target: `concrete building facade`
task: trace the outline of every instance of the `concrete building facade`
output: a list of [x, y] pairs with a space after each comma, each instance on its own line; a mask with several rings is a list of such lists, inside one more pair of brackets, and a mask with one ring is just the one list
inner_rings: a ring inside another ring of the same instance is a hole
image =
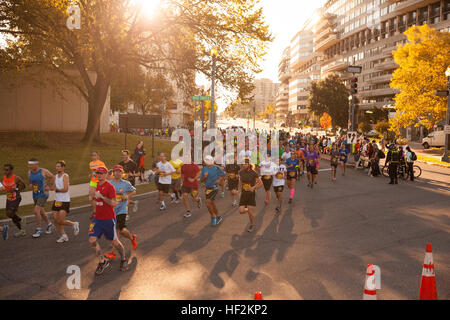
[[253, 91], [254, 99], [252, 103], [251, 101], [252, 113], [254, 110], [257, 114], [264, 111], [266, 106], [271, 103], [275, 104], [276, 100], [277, 92], [280, 85], [279, 83], [275, 83], [268, 79], [264, 78], [262, 79], [255, 79], [254, 83], [255, 87]]

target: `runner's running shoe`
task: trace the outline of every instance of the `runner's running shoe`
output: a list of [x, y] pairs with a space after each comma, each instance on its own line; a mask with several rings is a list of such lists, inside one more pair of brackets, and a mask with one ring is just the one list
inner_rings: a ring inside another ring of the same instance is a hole
[[40, 228], [35, 230], [37, 231], [32, 235], [34, 239], [35, 238], [39, 238], [43, 233], [41, 229]]
[[109, 252], [111, 253], [105, 253], [104, 256], [105, 257], [111, 260], [114, 260], [116, 257], [115, 253], [114, 252], [114, 251]]
[[133, 250], [137, 250], [137, 236], [135, 235], [133, 235], [132, 246], [133, 246]]
[[101, 275], [104, 271], [104, 270], [110, 266], [110, 262], [107, 260], [106, 259], [103, 263], [99, 263], [95, 272], [96, 275]]

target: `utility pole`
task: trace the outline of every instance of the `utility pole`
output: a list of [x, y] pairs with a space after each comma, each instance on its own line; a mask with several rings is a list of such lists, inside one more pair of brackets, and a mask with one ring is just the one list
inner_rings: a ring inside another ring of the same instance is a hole
[[210, 122], [210, 129], [215, 128], [215, 120], [216, 122], [215, 115], [215, 87], [215, 81], [216, 63], [217, 51], [216, 47], [211, 49], [212, 63], [211, 86], [211, 101]]
[[[447, 78], [447, 105], [446, 120], [444, 130], [450, 126], [450, 67], [448, 67], [445, 74], [446, 74]], [[442, 161], [447, 162], [449, 162], [448, 154], [449, 144], [449, 134], [445, 132], [445, 139], [444, 154], [442, 160]]]
[[253, 101], [253, 129], [255, 130], [256, 112], [256, 103], [257, 102]]

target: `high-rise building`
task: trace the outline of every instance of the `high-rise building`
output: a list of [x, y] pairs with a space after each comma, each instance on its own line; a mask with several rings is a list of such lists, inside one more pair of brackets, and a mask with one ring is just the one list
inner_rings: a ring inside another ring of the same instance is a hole
[[402, 33], [411, 26], [427, 24], [431, 27], [444, 32], [448, 32], [450, 25], [450, 0], [328, 0], [322, 9], [320, 18], [316, 24], [316, 41], [315, 50], [323, 54], [323, 60], [321, 64], [322, 78], [331, 73], [336, 73], [347, 81], [351, 79], [353, 75], [346, 72], [348, 65], [357, 65], [362, 67], [362, 73], [358, 75], [358, 86], [359, 114], [374, 107], [390, 107], [394, 105], [393, 98], [397, 92], [389, 86], [393, 71], [398, 67], [393, 60], [392, 52], [400, 44], [406, 43], [406, 36]]
[[277, 121], [284, 122], [286, 117], [288, 113], [289, 97], [289, 90], [290, 68], [290, 47], [287, 47], [283, 52], [282, 58], [278, 66], [278, 76], [280, 83], [279, 89], [278, 89], [276, 97], [276, 117]]
[[[290, 59], [290, 69], [288, 73], [284, 69], [286, 58], [284, 53], [279, 66], [279, 79], [283, 85], [289, 84], [289, 107], [288, 112], [297, 112], [300, 120], [305, 115], [309, 116], [306, 101], [308, 94], [308, 83], [312, 80], [317, 80], [319, 72], [322, 79], [331, 74], [336, 74], [349, 85], [353, 75], [347, 72], [348, 65], [357, 65], [362, 67], [362, 73], [357, 75], [358, 80], [357, 97], [359, 101], [359, 115], [372, 108], [389, 108], [394, 106], [394, 98], [396, 91], [389, 86], [393, 71], [398, 67], [393, 60], [392, 51], [396, 50], [398, 45], [406, 43], [406, 36], [402, 33], [413, 25], [421, 25], [426, 24], [442, 32], [450, 32], [450, 0], [328, 0], [321, 9], [317, 11], [318, 19], [309, 19], [291, 42]], [[314, 31], [314, 43], [312, 51], [310, 41], [307, 35], [310, 30]], [[281, 111], [283, 104], [277, 104]]]
[[264, 78], [262, 79], [256, 79], [254, 82], [255, 87], [253, 91], [254, 99], [250, 104], [251, 112], [255, 111], [257, 114], [263, 112], [268, 104], [276, 104], [276, 97], [278, 89], [280, 85], [279, 83], [274, 83], [269, 79]]

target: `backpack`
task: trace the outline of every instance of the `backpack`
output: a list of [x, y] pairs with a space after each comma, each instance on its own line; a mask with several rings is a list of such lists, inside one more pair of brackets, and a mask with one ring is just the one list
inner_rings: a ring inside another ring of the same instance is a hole
[[380, 159], [384, 159], [385, 157], [385, 153], [381, 150], [379, 150], [378, 153], [378, 155]]
[[411, 159], [412, 161], [416, 161], [417, 160], [417, 156], [416, 156], [415, 152], [411, 152]]

